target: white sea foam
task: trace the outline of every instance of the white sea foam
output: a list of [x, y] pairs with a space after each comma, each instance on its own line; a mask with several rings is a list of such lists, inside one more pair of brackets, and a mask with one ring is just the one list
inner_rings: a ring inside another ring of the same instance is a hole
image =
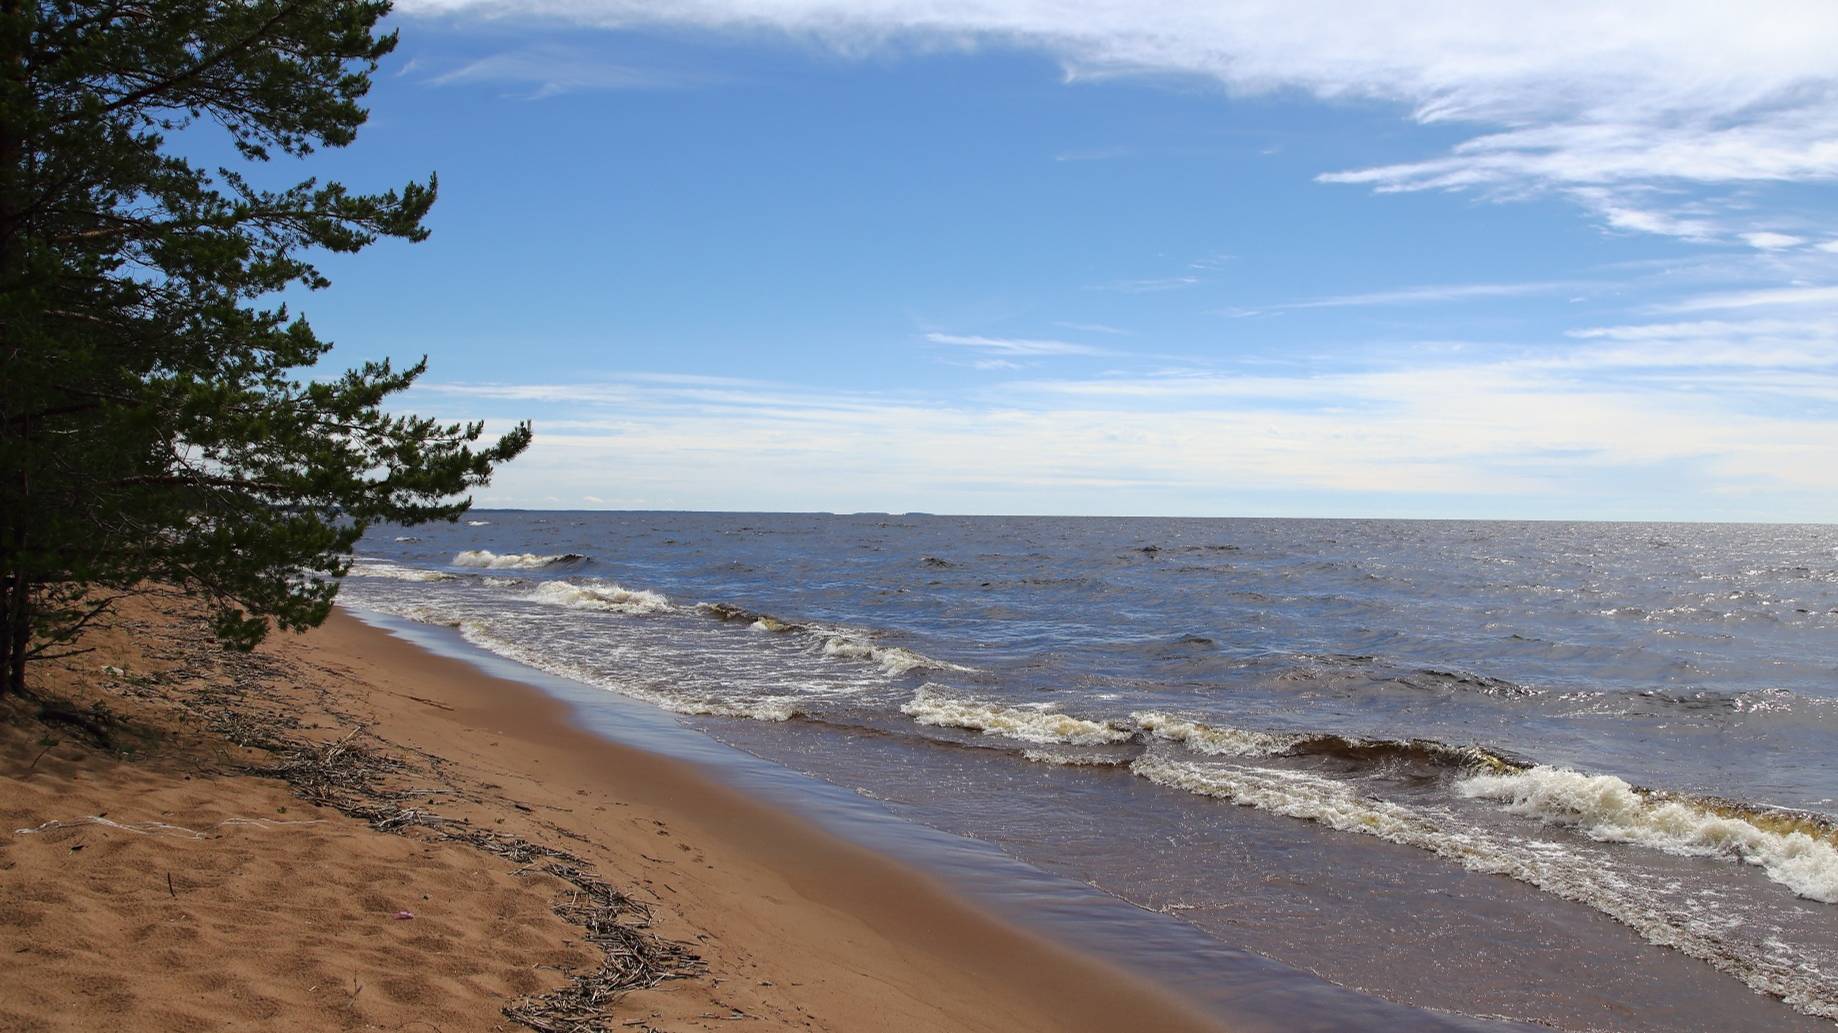
[[481, 520], [469, 520], [466, 525], [474, 527], [488, 526], [491, 521]]
[[1364, 795], [1345, 783], [1299, 771], [1196, 763], [1147, 752], [1131, 764], [1131, 771], [1158, 784], [1318, 823], [1340, 830], [1357, 832], [1395, 841], [1426, 845], [1418, 840], [1435, 835], [1436, 825], [1410, 808]]
[[1464, 797], [1501, 801], [1507, 811], [1574, 828], [1597, 841], [1632, 844], [1681, 855], [1725, 858], [1759, 866], [1772, 879], [1802, 897], [1826, 903], [1838, 903], [1838, 846], [1800, 830], [1768, 831], [1742, 815], [1721, 813], [1691, 801], [1640, 792], [1618, 776], [1589, 774], [1541, 765], [1524, 771], [1478, 775], [1459, 781], [1455, 790]]
[[669, 600], [661, 594], [645, 590], [631, 590], [611, 582], [578, 584], [560, 581], [544, 581], [526, 598], [531, 601], [576, 609], [609, 611], [630, 614], [643, 614], [665, 612], [672, 609]]
[[1279, 755], [1291, 749], [1306, 738], [1299, 735], [1256, 731], [1208, 725], [1158, 712], [1136, 712], [1130, 718], [1137, 726], [1161, 739], [1180, 743], [1196, 752], [1213, 755], [1250, 757]]
[[902, 706], [902, 711], [921, 725], [961, 728], [1037, 744], [1095, 745], [1125, 741], [1134, 734], [1132, 729], [1083, 719], [1055, 712], [1042, 705], [1008, 706], [949, 696], [938, 687], [929, 684], [921, 687], [910, 702]]
[[[974, 669], [935, 659], [902, 647], [879, 645], [855, 633], [823, 628], [803, 629], [820, 640], [820, 649], [824, 656], [877, 664], [890, 676], [900, 676], [919, 669], [969, 672]], [[764, 630], [780, 630], [767, 625]], [[762, 622], [755, 622], [755, 627], [760, 627]]]
[[499, 569], [507, 568], [530, 569], [552, 565], [576, 558], [568, 554], [544, 555], [530, 553], [512, 554], [497, 554], [487, 550], [467, 550], [457, 554], [452, 562], [457, 566]]
[[674, 695], [628, 681], [608, 678], [582, 666], [512, 641], [496, 633], [482, 620], [465, 620], [458, 624], [462, 637], [476, 646], [547, 672], [600, 687], [681, 714], [737, 717], [770, 722], [785, 721], [799, 714], [795, 699], [779, 696], [737, 700]]
[[627, 680], [608, 677], [584, 665], [545, 651], [535, 645], [505, 635], [485, 619], [461, 615], [430, 605], [374, 600], [363, 604], [367, 609], [426, 624], [455, 628], [466, 641], [483, 650], [546, 672], [599, 687], [676, 713], [736, 717], [771, 722], [785, 721], [802, 713], [796, 697], [777, 695], [746, 699], [735, 699], [676, 695]]
[[1071, 753], [1040, 749], [1023, 750], [1023, 758], [1033, 762], [1072, 767], [1084, 766], [1095, 767], [1119, 767], [1127, 765], [1130, 761], [1125, 756], [1084, 753]]
[[823, 655], [878, 664], [889, 675], [898, 676], [920, 668], [947, 667], [922, 655], [900, 647], [885, 647], [844, 636], [831, 636], [824, 639], [822, 646]]
[[[1404, 806], [1363, 795], [1347, 784], [1305, 773], [1216, 762], [1183, 761], [1150, 752], [1133, 761], [1131, 771], [1155, 783], [1425, 850], [1477, 872], [1509, 876], [1558, 896], [1586, 904], [1631, 927], [1651, 943], [1675, 948], [1739, 979], [1757, 991], [1774, 994], [1807, 1014], [1838, 1019], [1838, 1001], [1833, 1000], [1821, 974], [1791, 955], [1758, 954], [1734, 948], [1719, 930], [1717, 916], [1668, 908], [1653, 890], [1595, 857], [1578, 856], [1557, 842], [1515, 837], [1505, 842], [1477, 827], [1454, 824]], [[1488, 775], [1484, 779], [1516, 777]]]
[[459, 576], [451, 573], [402, 566], [381, 561], [359, 560], [353, 564], [349, 574], [362, 577], [381, 578], [413, 582], [430, 582], [460, 580]]

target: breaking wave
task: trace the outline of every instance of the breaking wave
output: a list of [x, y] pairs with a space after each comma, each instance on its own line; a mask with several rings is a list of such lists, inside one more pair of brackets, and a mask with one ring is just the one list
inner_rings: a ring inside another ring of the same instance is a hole
[[1540, 766], [1520, 771], [1478, 775], [1463, 780], [1454, 787], [1461, 796], [1501, 802], [1509, 812], [1576, 829], [1596, 841], [1638, 845], [1678, 855], [1721, 858], [1759, 866], [1772, 879], [1803, 898], [1838, 904], [1838, 841], [1830, 824], [1808, 815], [1748, 808], [1644, 791], [1613, 775], [1590, 775], [1563, 768]]
[[1082, 719], [1055, 712], [1042, 705], [1007, 706], [948, 696], [940, 687], [928, 684], [921, 687], [911, 700], [900, 709], [921, 725], [961, 728], [1037, 744], [1099, 745], [1123, 742], [1135, 736], [1134, 728]]
[[487, 550], [466, 550], [457, 554], [451, 563], [456, 566], [498, 569], [512, 568], [517, 569], [532, 569], [582, 561], [587, 558], [580, 554], [570, 553], [550, 555], [542, 555], [530, 553], [512, 554], [497, 554]]
[[1745, 950], [1731, 942], [1713, 920], [1664, 906], [1660, 889], [1604, 865], [1600, 859], [1578, 855], [1555, 842], [1517, 837], [1501, 838], [1478, 827], [1445, 823], [1440, 817], [1361, 793], [1345, 782], [1298, 771], [1181, 760], [1150, 752], [1131, 762], [1130, 771], [1157, 784], [1428, 851], [1476, 872], [1509, 876], [1557, 896], [1588, 905], [1634, 929], [1649, 942], [1677, 949], [1743, 981], [1755, 990], [1775, 995], [1808, 1014], [1838, 1019], [1838, 1003], [1829, 996], [1820, 974], [1788, 956]]
[[819, 650], [826, 656], [877, 664], [888, 675], [897, 677], [919, 669], [968, 671], [968, 668], [934, 659], [902, 647], [880, 645], [845, 632], [827, 632], [820, 629], [810, 629], [823, 639]]
[[1211, 726], [1158, 712], [1139, 712], [1131, 715], [1131, 719], [1139, 728], [1158, 738], [1179, 743], [1197, 752], [1214, 755], [1239, 756], [1271, 756], [1287, 753], [1307, 737], [1294, 734], [1262, 732]]
[[413, 582], [429, 582], [459, 580], [459, 575], [443, 572], [402, 566], [381, 561], [357, 560], [348, 573], [356, 576], [388, 579]]
[[773, 616], [725, 603], [705, 603], [697, 604], [698, 611], [723, 622], [747, 624], [752, 630], [781, 634], [799, 633], [812, 637], [823, 656], [876, 664], [889, 676], [897, 677], [918, 670], [958, 671], [970, 674], [974, 669], [933, 658], [905, 648], [875, 643], [864, 633], [785, 621]]
[[634, 615], [666, 612], [673, 609], [668, 599], [661, 594], [652, 591], [627, 589], [613, 582], [585, 583], [572, 583], [564, 581], [544, 581], [526, 598], [531, 601], [575, 609], [608, 611]]
[[1335, 734], [1253, 730], [1208, 724], [1161, 712], [1133, 712], [1126, 720], [1110, 718], [1080, 718], [1054, 712], [1043, 705], [1004, 705], [948, 696], [940, 685], [926, 684], [902, 710], [922, 724], [959, 727], [1037, 744], [1089, 745], [1156, 740], [1177, 744], [1196, 754], [1216, 757], [1325, 759], [1369, 770], [1399, 764], [1468, 773], [1499, 773], [1523, 770], [1527, 765], [1481, 747], [1456, 745], [1430, 740], [1368, 739]]

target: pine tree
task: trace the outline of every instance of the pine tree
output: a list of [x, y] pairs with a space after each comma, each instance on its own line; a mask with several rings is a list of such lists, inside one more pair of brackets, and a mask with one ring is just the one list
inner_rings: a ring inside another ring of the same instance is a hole
[[[26, 660], [56, 651], [118, 598], [146, 591], [181, 591], [207, 599], [224, 643], [249, 649], [273, 626], [304, 630], [326, 617], [355, 542], [371, 523], [454, 520], [471, 502], [462, 496], [529, 444], [529, 425], [481, 445], [482, 426], [387, 415], [381, 405], [425, 370], [372, 362], [332, 380], [303, 375], [331, 346], [273, 298], [283, 288], [328, 286], [310, 259], [315, 252], [354, 252], [385, 236], [420, 242], [436, 179], [370, 195], [310, 179], [281, 190], [258, 188], [251, 173], [353, 141], [367, 114], [360, 102], [397, 35], [377, 32], [387, 0], [0, 0], [0, 675], [0, 689], [21, 690]], [[177, 152], [169, 138], [214, 129], [225, 133], [241, 160], [236, 168], [202, 169]]]

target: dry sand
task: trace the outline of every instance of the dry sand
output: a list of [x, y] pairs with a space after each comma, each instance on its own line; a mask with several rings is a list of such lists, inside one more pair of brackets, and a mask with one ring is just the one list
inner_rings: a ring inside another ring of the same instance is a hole
[[[223, 658], [183, 619], [143, 612], [92, 640], [98, 651], [42, 666], [32, 684], [70, 712], [44, 721], [19, 700], [0, 707], [0, 1031], [331, 1029], [457, 1031], [520, 1028], [502, 1014], [507, 1003], [557, 989], [603, 957], [553, 906], [579, 897], [575, 884], [475, 846], [479, 839], [560, 847], [652, 911], [646, 942], [684, 944], [701, 958], [702, 972], [630, 993], [611, 1005], [606, 1028], [642, 1030], [1027, 1031], [1185, 1031], [1217, 1028], [1156, 988], [993, 919], [920, 874], [716, 783], [684, 764], [612, 744], [572, 727], [565, 706], [534, 689], [418, 649], [341, 613], [306, 637], [279, 637], [252, 658]], [[362, 727], [351, 747], [403, 763], [372, 786], [388, 802], [368, 820], [304, 801], [287, 782], [247, 772], [280, 764], [273, 737], [334, 744]], [[401, 835], [373, 827], [382, 812], [410, 817]]]

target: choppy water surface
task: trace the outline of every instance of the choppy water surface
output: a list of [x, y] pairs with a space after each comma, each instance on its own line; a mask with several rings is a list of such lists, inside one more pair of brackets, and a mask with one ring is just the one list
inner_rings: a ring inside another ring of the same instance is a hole
[[1407, 1003], [1584, 1029], [1818, 1029], [1838, 1015], [1838, 728], [1838, 527], [484, 512], [459, 525], [372, 532], [341, 598], [351, 606], [458, 628], [475, 646], [676, 711], [717, 737], [868, 794], [915, 820], [988, 840], [1023, 858], [1189, 921], [1221, 939]]

